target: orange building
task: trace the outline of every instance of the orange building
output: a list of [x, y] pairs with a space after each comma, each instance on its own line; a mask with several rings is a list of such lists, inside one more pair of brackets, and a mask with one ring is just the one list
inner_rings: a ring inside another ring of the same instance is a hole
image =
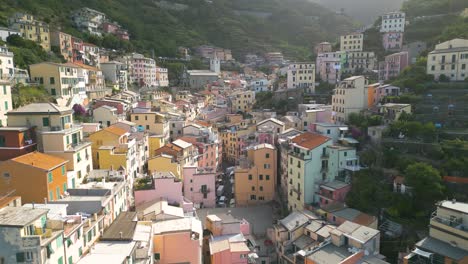
[[0, 130], [0, 161], [3, 161], [17, 157], [36, 150], [37, 144], [35, 137], [34, 129], [26, 127], [2, 127]]
[[23, 203], [44, 203], [44, 200], [53, 201], [59, 199], [67, 189], [67, 177], [66, 164], [68, 161], [58, 157], [45, 154], [38, 152], [33, 152], [5, 161], [0, 164], [0, 170], [1, 174], [0, 181], [0, 193], [4, 193], [15, 192], [11, 195], [21, 196]]
[[274, 146], [267, 144], [260, 144], [249, 149], [246, 157], [239, 160], [239, 165], [235, 169], [235, 190], [236, 204], [242, 206], [252, 204], [262, 203], [272, 201], [275, 196], [275, 189], [277, 173], [277, 152]]

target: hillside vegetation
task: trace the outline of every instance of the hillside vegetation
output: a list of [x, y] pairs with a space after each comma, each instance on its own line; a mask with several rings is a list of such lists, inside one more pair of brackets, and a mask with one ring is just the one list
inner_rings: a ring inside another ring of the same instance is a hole
[[[74, 0], [0, 0], [0, 25], [6, 25], [8, 16], [17, 11], [26, 11], [64, 31], [110, 48], [121, 48], [128, 51], [134, 50], [149, 53], [153, 50], [158, 56], [174, 56], [178, 46], [192, 47], [203, 44], [209, 44], [232, 49], [234, 56], [238, 58], [248, 52], [260, 52], [279, 50], [283, 51], [287, 57], [302, 59], [309, 55], [312, 44], [325, 40], [334, 41], [339, 34], [352, 30], [356, 26], [350, 17], [338, 15], [327, 9], [305, 0], [186, 0], [165, 1], [149, 0]], [[72, 11], [85, 6], [104, 12], [112, 19], [118, 22], [130, 31], [132, 41], [128, 44], [122, 43], [110, 36], [103, 39], [98, 39], [76, 31], [72, 26], [69, 18]]]

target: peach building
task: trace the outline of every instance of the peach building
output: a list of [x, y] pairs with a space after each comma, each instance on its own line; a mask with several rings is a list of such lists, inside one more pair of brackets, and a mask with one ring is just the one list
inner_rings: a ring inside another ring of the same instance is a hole
[[160, 263], [181, 263], [202, 264], [202, 242], [203, 230], [201, 221], [193, 217], [189, 217], [156, 222], [153, 225], [154, 234], [153, 238], [154, 250], [154, 259]]
[[247, 157], [241, 159], [235, 170], [235, 191], [236, 203], [239, 205], [247, 205], [267, 202], [273, 200], [275, 195], [275, 189], [277, 173], [277, 150], [272, 144], [260, 144], [259, 145], [252, 147], [247, 150]]
[[68, 161], [58, 157], [45, 154], [38, 152], [33, 152], [11, 159], [0, 164], [0, 170], [3, 176], [0, 181], [0, 193], [7, 193], [14, 190], [14, 195], [21, 196], [23, 203], [43, 203], [45, 200], [52, 201], [60, 199], [64, 192], [67, 191], [67, 174], [66, 165]]

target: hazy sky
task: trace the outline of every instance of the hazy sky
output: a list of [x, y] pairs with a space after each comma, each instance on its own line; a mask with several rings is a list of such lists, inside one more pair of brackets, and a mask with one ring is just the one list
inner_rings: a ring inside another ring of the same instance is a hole
[[381, 13], [389, 11], [400, 10], [401, 5], [404, 0], [310, 0], [310, 1], [319, 3], [324, 6], [336, 11], [338, 11], [342, 8], [344, 8], [345, 12], [365, 25], [369, 24], [374, 22], [375, 20]]

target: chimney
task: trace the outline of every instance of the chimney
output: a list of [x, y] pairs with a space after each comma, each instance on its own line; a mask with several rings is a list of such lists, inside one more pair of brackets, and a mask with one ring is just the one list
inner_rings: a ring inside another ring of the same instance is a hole
[[123, 232], [121, 231], [119, 232], [120, 238], [121, 239], [123, 239]]

